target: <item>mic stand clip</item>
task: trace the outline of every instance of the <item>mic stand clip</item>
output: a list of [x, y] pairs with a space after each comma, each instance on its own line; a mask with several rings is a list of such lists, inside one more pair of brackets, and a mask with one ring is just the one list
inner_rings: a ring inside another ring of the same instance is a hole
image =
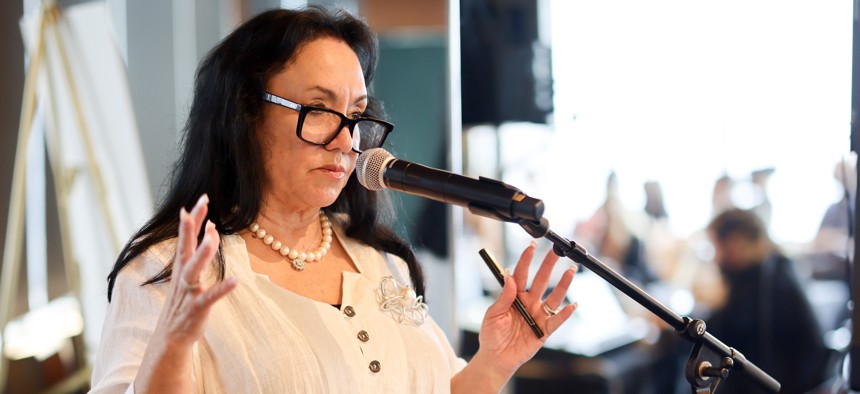
[[678, 333], [692, 341], [694, 346], [685, 366], [685, 377], [690, 384], [692, 394], [714, 394], [720, 382], [727, 377], [734, 363], [731, 357], [720, 357], [714, 352], [708, 348], [703, 346], [703, 338], [706, 331], [706, 325], [704, 321], [683, 316], [684, 326]]

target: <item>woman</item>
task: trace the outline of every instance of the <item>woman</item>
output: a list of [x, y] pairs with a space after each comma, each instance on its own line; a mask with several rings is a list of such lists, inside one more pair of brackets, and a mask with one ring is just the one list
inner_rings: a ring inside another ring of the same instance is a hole
[[524, 291], [534, 244], [526, 249], [497, 301], [487, 310], [480, 334], [480, 349], [468, 364], [458, 358], [421, 301], [423, 277], [411, 249], [381, 222], [382, 195], [362, 189], [352, 174], [358, 151], [380, 146], [393, 126], [378, 119], [380, 108], [367, 93], [376, 62], [376, 39], [364, 23], [345, 13], [332, 14], [316, 7], [300, 11], [276, 10], [263, 13], [243, 25], [212, 50], [200, 66], [181, 156], [174, 170], [171, 190], [155, 215], [126, 245], [108, 279], [109, 308], [93, 375], [93, 392], [436, 392], [499, 391], [517, 368], [534, 355], [547, 338], [538, 339], [511, 306], [517, 294], [544, 330], [550, 334], [572, 314], [574, 305], [560, 306], [574, 273], [568, 270], [543, 305], [541, 298], [557, 256], [547, 255], [529, 291]]

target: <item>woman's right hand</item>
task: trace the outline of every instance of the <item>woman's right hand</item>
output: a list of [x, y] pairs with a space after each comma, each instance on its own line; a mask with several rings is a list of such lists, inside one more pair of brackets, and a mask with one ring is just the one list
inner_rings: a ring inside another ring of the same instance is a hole
[[195, 342], [201, 338], [205, 329], [206, 320], [212, 305], [236, 287], [236, 278], [225, 279], [205, 289], [200, 280], [202, 274], [212, 261], [218, 249], [220, 239], [214, 224], [206, 220], [203, 241], [198, 245], [197, 236], [208, 213], [208, 196], [202, 195], [189, 214], [183, 207], [180, 212], [180, 217], [176, 255], [172, 268], [170, 287], [166, 301], [149, 343], [135, 383], [135, 392], [189, 392], [191, 388], [191, 350]]

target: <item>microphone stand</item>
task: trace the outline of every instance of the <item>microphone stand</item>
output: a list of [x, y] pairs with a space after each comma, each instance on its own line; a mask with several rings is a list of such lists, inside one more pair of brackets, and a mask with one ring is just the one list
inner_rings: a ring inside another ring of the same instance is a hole
[[[585, 266], [673, 327], [677, 333], [695, 344], [686, 364], [685, 373], [693, 394], [714, 393], [720, 381], [727, 378], [730, 369], [736, 368], [762, 388], [773, 393], [779, 393], [780, 383], [749, 361], [738, 351], [724, 344], [706, 330], [705, 321], [680, 316], [656, 300], [644, 291], [591, 255], [581, 246], [560, 236], [549, 229], [549, 221], [542, 217], [544, 209], [543, 201], [529, 197], [516, 188], [496, 180], [480, 177], [479, 181], [495, 191], [488, 196], [474, 195], [468, 203], [444, 199], [438, 200], [467, 206], [470, 213], [506, 222], [518, 223], [532, 238], [546, 238], [554, 244], [553, 249], [557, 255], [566, 257]], [[433, 199], [438, 199], [437, 194], [422, 194], [423, 189], [419, 187], [407, 192]], [[454, 194], [458, 196], [477, 192], [472, 189]], [[484, 204], [475, 201], [490, 201]], [[508, 195], [500, 191], [509, 191]], [[428, 185], [427, 190], [434, 189]]]
[[767, 391], [778, 393], [780, 389], [780, 383], [759, 368], [738, 351], [728, 346], [706, 331], [705, 321], [680, 316], [593, 256], [583, 247], [551, 231], [547, 220], [541, 217], [539, 221], [517, 218], [513, 215], [497, 215], [475, 205], [468, 208], [474, 213], [518, 224], [533, 238], [545, 238], [553, 243], [553, 250], [557, 255], [566, 257], [585, 266], [625, 294], [660, 318], [675, 329], [676, 333], [695, 344], [685, 367], [685, 376], [691, 387], [693, 394], [714, 393], [720, 381], [728, 376], [729, 370], [736, 369], [743, 373], [756, 384]]

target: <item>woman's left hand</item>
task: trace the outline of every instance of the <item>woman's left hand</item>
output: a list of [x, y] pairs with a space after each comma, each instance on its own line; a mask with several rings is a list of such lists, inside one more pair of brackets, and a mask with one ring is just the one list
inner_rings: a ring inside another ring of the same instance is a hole
[[[534, 256], [536, 246], [534, 242], [523, 252], [516, 266], [513, 276], [507, 275], [501, 294], [488, 309], [484, 317], [479, 335], [479, 349], [473, 360], [482, 363], [497, 375], [492, 380], [503, 379], [505, 383], [521, 365], [533, 357], [546, 341], [572, 314], [576, 307], [576, 303], [561, 306], [575, 273], [575, 267], [566, 270], [550, 294], [543, 300], [553, 268], [559, 257], [550, 250], [545, 257], [533, 280], [531, 287], [527, 289], [527, 283], [530, 263]], [[546, 335], [539, 339], [513, 305], [515, 297], [517, 296]], [[546, 303], [548, 311], [543, 307]]]

